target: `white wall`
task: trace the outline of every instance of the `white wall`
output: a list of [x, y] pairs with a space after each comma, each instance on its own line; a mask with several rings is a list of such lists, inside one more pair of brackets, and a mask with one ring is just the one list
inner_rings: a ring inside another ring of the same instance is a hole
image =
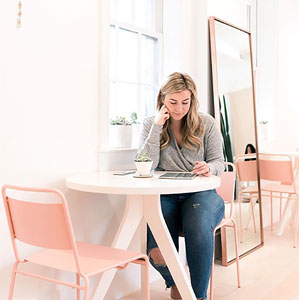
[[208, 88], [209, 69], [208, 68], [208, 42], [207, 0], [191, 0], [187, 1], [183, 0], [164, 0], [163, 15], [164, 21], [163, 25], [164, 39], [164, 49], [163, 53], [164, 65], [163, 71], [165, 77], [175, 71], [187, 73], [193, 78], [197, 86], [198, 97], [200, 105], [200, 110], [206, 112], [208, 109], [207, 103], [209, 102], [210, 96]]
[[209, 0], [207, 8], [208, 16], [213, 16], [222, 19], [222, 20], [232, 24], [246, 30], [247, 28], [247, 6], [248, 0]]
[[277, 22], [278, 26], [278, 54], [277, 58], [278, 62], [275, 107], [276, 141], [278, 140], [282, 150], [289, 151], [295, 151], [295, 149], [299, 147], [299, 96], [298, 89], [299, 67], [298, 53], [299, 51], [299, 19], [298, 21], [299, 3], [295, 0], [279, 0], [277, 9], [279, 13]]
[[[277, 1], [270, 0], [258, 1], [257, 35], [257, 41], [258, 45], [257, 50], [258, 56], [256, 74], [256, 84], [257, 118], [259, 122], [263, 121], [267, 121], [269, 125], [258, 125], [259, 131], [260, 147], [260, 151], [263, 151], [265, 135], [268, 135], [269, 139], [273, 139], [275, 134], [275, 122], [274, 117], [275, 105], [273, 105], [276, 101], [276, 93], [275, 89], [277, 82], [278, 71], [277, 67], [278, 57], [278, 43], [277, 34], [278, 30], [277, 17], [278, 12], [277, 7]], [[265, 130], [266, 126], [270, 129]]]
[[298, 92], [299, 62], [297, 58], [299, 49], [299, 22], [296, 16], [299, 11], [299, 5], [298, 1], [292, 0], [283, 1], [279, 0], [274, 1], [270, 0], [259, 1], [258, 36], [258, 58], [257, 81], [257, 95], [259, 120], [268, 120], [266, 139], [260, 142], [261, 150], [266, 151], [295, 151], [299, 146], [299, 112]]

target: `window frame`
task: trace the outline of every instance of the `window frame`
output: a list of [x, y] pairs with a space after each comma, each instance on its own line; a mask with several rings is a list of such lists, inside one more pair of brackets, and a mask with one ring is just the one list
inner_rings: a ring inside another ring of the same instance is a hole
[[[97, 145], [98, 167], [99, 170], [104, 169], [109, 169], [113, 159], [110, 154], [122, 152], [128, 152], [131, 156], [131, 152], [136, 150], [133, 148], [124, 148], [114, 149], [109, 146], [109, 128], [110, 106], [110, 91], [109, 93], [110, 78], [110, 25], [116, 24], [122, 27], [125, 26], [130, 30], [140, 29], [136, 26], [110, 19], [110, 5], [109, 0], [99, 0], [99, 4], [98, 8], [99, 14], [98, 28], [99, 36], [98, 75], [98, 83], [97, 87], [98, 99], [98, 119], [97, 126], [98, 130]], [[157, 0], [156, 8], [157, 12], [156, 24], [157, 32], [153, 32], [142, 28], [142, 33], [159, 38], [158, 39], [158, 85], [160, 84], [163, 76], [163, 0]], [[108, 161], [106, 160], [112, 161], [107, 164], [109, 165], [102, 166], [102, 163]]]
[[[109, 18], [109, 31], [111, 26], [114, 26], [116, 32], [121, 29], [130, 31], [136, 33], [138, 36], [138, 49], [137, 68], [138, 72], [136, 81], [129, 81], [115, 78], [111, 78], [109, 73], [109, 85], [111, 81], [116, 84], [120, 83], [124, 83], [133, 84], [137, 86], [137, 92], [138, 98], [140, 98], [141, 92], [141, 87], [152, 87], [157, 88], [161, 81], [163, 74], [163, 30], [162, 26], [163, 22], [162, 18], [163, 16], [163, 0], [156, 0], [155, 8], [157, 17], [155, 21], [155, 25], [156, 31], [149, 30], [126, 22], [121, 22], [113, 18]], [[157, 39], [157, 61], [158, 69], [157, 80], [157, 84], [146, 84], [141, 81], [141, 72], [140, 74], [141, 66], [140, 50], [141, 44], [141, 40], [143, 35], [153, 38]], [[140, 103], [136, 108], [137, 114], [140, 110]], [[109, 118], [110, 116], [110, 108], [108, 111]], [[109, 66], [109, 70], [110, 72], [110, 64]], [[110, 96], [109, 98], [109, 104], [110, 102]], [[141, 122], [140, 118], [138, 121]], [[110, 56], [109, 59], [110, 62]]]

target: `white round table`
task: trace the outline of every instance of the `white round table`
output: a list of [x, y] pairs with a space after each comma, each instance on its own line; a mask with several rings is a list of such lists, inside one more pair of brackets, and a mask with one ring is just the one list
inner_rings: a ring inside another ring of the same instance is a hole
[[[156, 172], [152, 178], [134, 178], [132, 174], [123, 176], [119, 175], [113, 175], [112, 171], [106, 172], [96, 172], [77, 174], [66, 178], [66, 187], [80, 191], [107, 194], [121, 194], [126, 195], [126, 206], [124, 215], [119, 228], [111, 246], [122, 249], [127, 249], [141, 221], [144, 219], [149, 226], [154, 236], [156, 241], [183, 299], [186, 300], [196, 300], [193, 290], [182, 265], [179, 260], [178, 254], [172, 240], [166, 225], [161, 211], [160, 202], [160, 195], [165, 194], [184, 193], [195, 192], [213, 189], [220, 186], [220, 178], [216, 176], [204, 177], [199, 176], [191, 180], [182, 180], [158, 179], [158, 176], [164, 172]], [[104, 299], [106, 293], [113, 279], [115, 272], [105, 272], [100, 281], [96, 285], [92, 295], [92, 299]]]

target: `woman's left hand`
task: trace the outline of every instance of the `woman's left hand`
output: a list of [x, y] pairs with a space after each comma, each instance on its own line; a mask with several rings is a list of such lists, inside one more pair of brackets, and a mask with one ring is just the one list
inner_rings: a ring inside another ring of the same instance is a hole
[[210, 170], [208, 164], [204, 161], [195, 161], [195, 165], [192, 171], [190, 172], [194, 174], [206, 176], [210, 176], [211, 174], [210, 175]]

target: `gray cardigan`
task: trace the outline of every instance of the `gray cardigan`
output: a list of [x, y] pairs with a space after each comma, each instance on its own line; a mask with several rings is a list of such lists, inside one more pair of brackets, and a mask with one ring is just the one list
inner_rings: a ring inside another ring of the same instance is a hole
[[187, 149], [184, 145], [180, 148], [177, 144], [173, 133], [169, 127], [170, 142], [166, 148], [162, 150], [160, 148], [160, 135], [162, 131], [162, 125], [158, 125], [154, 123], [154, 117], [149, 117], [144, 120], [139, 143], [139, 149], [138, 153], [145, 150], [147, 156], [153, 160], [153, 164], [152, 168], [157, 170], [178, 171], [190, 172], [193, 168], [196, 160], [201, 161], [203, 160], [207, 162], [209, 166], [211, 174], [220, 176], [224, 169], [224, 162], [222, 148], [222, 138], [214, 118], [207, 114], [199, 113], [204, 123], [205, 129], [203, 134], [200, 138], [202, 142], [202, 147], [199, 154], [196, 147], [194, 150]]

